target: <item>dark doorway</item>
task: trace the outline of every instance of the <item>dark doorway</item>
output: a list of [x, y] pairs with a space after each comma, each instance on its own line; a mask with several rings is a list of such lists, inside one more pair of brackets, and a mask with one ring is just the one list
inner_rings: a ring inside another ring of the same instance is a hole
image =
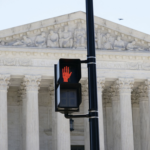
[[84, 150], [84, 146], [82, 145], [72, 145], [71, 148], [71, 150]]

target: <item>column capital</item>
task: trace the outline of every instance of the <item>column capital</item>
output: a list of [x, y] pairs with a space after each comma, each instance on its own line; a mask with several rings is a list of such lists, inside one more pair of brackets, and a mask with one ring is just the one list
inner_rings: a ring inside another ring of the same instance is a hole
[[144, 99], [142, 98], [147, 98], [148, 97], [147, 90], [147, 86], [143, 85], [142, 85], [138, 87], [137, 90], [137, 95], [138, 97]]
[[105, 91], [104, 89], [103, 96], [103, 104], [106, 106], [111, 106], [112, 105], [111, 100], [111, 98], [110, 89], [106, 89]]
[[18, 89], [19, 98], [20, 96], [20, 101], [21, 101], [25, 98], [26, 94], [26, 92], [25, 85], [22, 83], [19, 90]]
[[105, 78], [103, 77], [99, 78], [97, 78], [97, 84], [98, 90], [103, 91], [105, 84]]
[[48, 88], [50, 92], [53, 91], [54, 91], [54, 83], [53, 82], [51, 83], [50, 84]]
[[131, 94], [131, 98], [132, 106], [134, 107], [138, 107], [139, 105], [139, 93], [138, 95], [137, 90], [134, 90]]
[[0, 74], [0, 90], [7, 90], [9, 86], [10, 75], [8, 74]]
[[132, 78], [119, 78], [116, 82], [116, 86], [119, 90], [121, 93], [131, 93], [134, 82], [134, 79]]
[[39, 89], [40, 82], [41, 80], [41, 76], [27, 75], [25, 75], [23, 85], [24, 85], [26, 90], [31, 91], [38, 91]]
[[145, 82], [146, 87], [148, 92], [150, 93], [150, 79], [147, 79]]
[[116, 82], [114, 85], [110, 87], [110, 93], [112, 100], [117, 100], [117, 101], [119, 100], [115, 98], [118, 96], [119, 96], [119, 90], [117, 86], [116, 87]]
[[54, 83], [50, 84], [49, 88], [48, 86], [50, 96], [53, 101], [55, 98], [55, 97], [54, 84], [52, 84]]

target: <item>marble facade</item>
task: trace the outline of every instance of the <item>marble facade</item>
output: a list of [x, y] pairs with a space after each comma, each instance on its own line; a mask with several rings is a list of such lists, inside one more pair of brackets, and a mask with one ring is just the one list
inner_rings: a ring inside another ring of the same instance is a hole
[[[0, 122], [0, 150], [70, 150], [70, 145], [84, 145], [85, 150], [89, 150], [89, 136], [88, 119], [74, 119], [74, 131], [70, 133], [69, 124], [69, 120], [65, 119], [63, 115], [54, 111], [54, 66], [58, 61], [59, 58], [78, 58], [82, 60], [86, 60], [86, 36], [85, 13], [81, 12], [78, 12], [66, 15], [33, 23], [1, 31], [0, 32]], [[96, 47], [97, 69], [98, 100], [99, 114], [99, 124], [100, 150], [150, 150], [149, 142], [150, 136], [150, 50], [150, 35], [145, 34], [97, 17], [95, 17], [95, 41]], [[81, 81], [82, 87], [82, 102], [79, 114], [88, 113], [88, 90], [87, 67], [84, 63], [82, 66], [82, 77]]]

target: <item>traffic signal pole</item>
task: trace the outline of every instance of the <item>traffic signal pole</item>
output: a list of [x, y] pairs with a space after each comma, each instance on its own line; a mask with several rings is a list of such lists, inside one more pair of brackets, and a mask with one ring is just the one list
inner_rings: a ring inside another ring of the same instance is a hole
[[[93, 0], [86, 0], [86, 15], [87, 35], [87, 60], [81, 61], [78, 63], [87, 63], [88, 71], [88, 80], [89, 100], [89, 114], [81, 115], [70, 115], [69, 112], [73, 112], [74, 112], [74, 108], [72, 111], [71, 110], [69, 106], [67, 108], [65, 107], [62, 111], [62, 107], [61, 110], [58, 109], [60, 104], [58, 106], [57, 102], [64, 101], [63, 98], [57, 101], [57, 96], [56, 92], [59, 84], [55, 77], [55, 103], [56, 109], [54, 110], [63, 113], [64, 113], [65, 118], [69, 119], [70, 118], [89, 118], [90, 144], [90, 150], [98, 150], [100, 149], [99, 142], [99, 130], [98, 109], [97, 90], [97, 84], [96, 65], [95, 45], [95, 40], [94, 23], [93, 4]], [[75, 74], [74, 73], [67, 71], [68, 74], [66, 78], [66, 75], [63, 73], [66, 73], [65, 68], [64, 68], [62, 72], [63, 81], [61, 82], [68, 82], [68, 78], [70, 78], [71, 74]], [[55, 65], [55, 76], [58, 76], [57, 75], [57, 71], [56, 71], [59, 66]], [[68, 64], [70, 60], [66, 59], [66, 60]], [[81, 93], [80, 91], [78, 95], [82, 94]], [[62, 66], [67, 68], [69, 68], [65, 66]], [[80, 75], [79, 79], [82, 77]], [[65, 101], [67, 98], [66, 96]], [[78, 69], [81, 70], [81, 69], [82, 68]], [[78, 81], [78, 80], [76, 81], [77, 83]], [[79, 111], [79, 109], [76, 110]]]
[[87, 53], [88, 71], [88, 78], [89, 102], [89, 113], [92, 112], [93, 112], [97, 115], [93, 116], [90, 118], [89, 119], [90, 137], [90, 150], [99, 150], [99, 128], [98, 124], [99, 124], [98, 118], [98, 109], [97, 92], [97, 81], [96, 68], [96, 64], [95, 47], [95, 40], [94, 23], [93, 5], [93, 0], [86, 0], [86, 18], [87, 36]]

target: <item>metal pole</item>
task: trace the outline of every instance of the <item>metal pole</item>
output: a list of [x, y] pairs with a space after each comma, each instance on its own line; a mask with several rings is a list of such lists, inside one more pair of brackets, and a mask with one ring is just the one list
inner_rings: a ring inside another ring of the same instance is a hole
[[[97, 94], [97, 83], [96, 66], [95, 48], [95, 40], [94, 23], [93, 5], [93, 0], [86, 0], [86, 16], [87, 34], [87, 51], [88, 69], [88, 78], [89, 96], [89, 111], [92, 112], [98, 112]], [[92, 116], [89, 120], [90, 134], [90, 150], [99, 150], [99, 132], [98, 119], [98, 115], [93, 117]]]

